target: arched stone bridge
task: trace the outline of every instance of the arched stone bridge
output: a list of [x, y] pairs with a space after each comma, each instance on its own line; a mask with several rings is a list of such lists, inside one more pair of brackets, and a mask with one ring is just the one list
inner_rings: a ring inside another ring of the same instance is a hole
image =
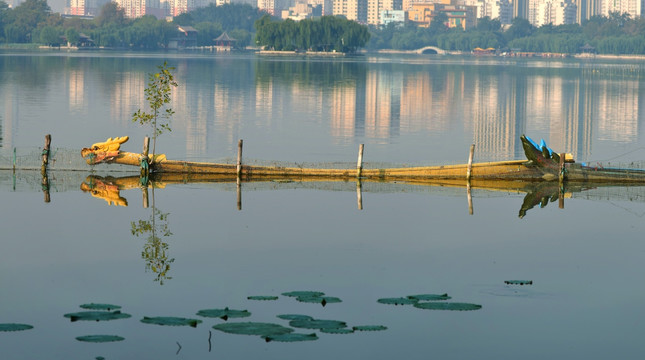
[[425, 54], [434, 53], [438, 54], [443, 55], [447, 53], [447, 51], [442, 49], [435, 46], [427, 46], [413, 51], [418, 54]]

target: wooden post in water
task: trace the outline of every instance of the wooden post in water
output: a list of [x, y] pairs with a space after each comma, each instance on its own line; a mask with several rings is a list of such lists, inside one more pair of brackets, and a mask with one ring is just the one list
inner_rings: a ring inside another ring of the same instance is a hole
[[364, 144], [360, 144], [359, 146], [359, 150], [357, 164], [357, 177], [360, 178], [362, 172], [363, 162], [363, 158]]
[[241, 194], [242, 196], [241, 183], [242, 163], [242, 159], [243, 141], [241, 138], [238, 142], [237, 166], [236, 171], [236, 178], [237, 200], [237, 209], [242, 211], [242, 201]]
[[239, 183], [240, 179], [242, 170], [242, 157], [243, 141], [241, 138], [238, 142], [238, 146], [237, 163], [236, 173], [238, 181]]
[[470, 181], [467, 181], [467, 196], [469, 212], [469, 215], [473, 215], [474, 212], [473, 207], [472, 197], [471, 190], [471, 186]]
[[[149, 166], [150, 162], [148, 158], [150, 138], [147, 135], [144, 139], [143, 150], [142, 154], [141, 167], [141, 176], [146, 178], [149, 174]], [[145, 160], [145, 166], [144, 164], [143, 160], [144, 162]]]
[[46, 171], [49, 159], [50, 149], [51, 140], [51, 136], [52, 135], [48, 134], [45, 137], [45, 144], [44, 148], [42, 152], [42, 164], [41, 168], [45, 170]]
[[560, 156], [559, 167], [559, 208], [562, 209], [564, 208], [564, 187], [565, 165], [565, 158], [566, 154], [561, 152]]
[[467, 181], [470, 181], [472, 173], [472, 165], [474, 154], [475, 144], [472, 144], [470, 148], [469, 158], [468, 163], [466, 178]]
[[356, 186], [357, 198], [357, 202], [358, 210], [363, 210], [362, 199], [362, 184], [360, 180], [361, 179], [357, 179]]
[[143, 204], [142, 202], [143, 208], [148, 208], [149, 206], [149, 201], [148, 188], [147, 186], [143, 187], [143, 185], [141, 189], [142, 191], [142, 198]]
[[15, 174], [16, 166], [16, 147], [14, 147], [13, 152], [13, 171]]

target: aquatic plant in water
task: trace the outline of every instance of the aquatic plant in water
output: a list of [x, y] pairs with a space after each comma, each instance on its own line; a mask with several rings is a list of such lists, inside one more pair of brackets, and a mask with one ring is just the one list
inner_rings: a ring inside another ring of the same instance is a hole
[[354, 329], [348, 328], [322, 328], [324, 329], [319, 329], [321, 332], [329, 334], [349, 334], [354, 333]]
[[290, 326], [298, 328], [317, 329], [322, 329], [343, 328], [348, 327], [346, 323], [342, 321], [332, 320], [325, 320], [313, 319], [311, 320], [291, 320], [289, 323]]
[[415, 298], [411, 298], [399, 297], [397, 298], [382, 298], [377, 300], [378, 303], [386, 304], [391, 305], [412, 305], [416, 304], [419, 300]]
[[193, 319], [178, 317], [148, 317], [144, 316], [144, 318], [140, 320], [143, 323], [160, 325], [175, 326], [188, 326], [195, 327], [203, 321], [198, 319]]
[[329, 303], [338, 303], [342, 302], [342, 300], [336, 297], [324, 296], [299, 296], [295, 299], [300, 302], [311, 303], [319, 303], [323, 305], [321, 306], [324, 306]]
[[277, 324], [270, 323], [250, 322], [235, 322], [233, 323], [224, 323], [213, 326], [213, 329], [233, 334], [248, 335], [271, 336], [276, 336], [293, 332], [293, 329]]
[[246, 310], [236, 310], [230, 309], [227, 307], [223, 309], [211, 309], [199, 310], [195, 315], [206, 317], [216, 318], [220, 318], [226, 321], [229, 318], [240, 318], [252, 316], [250, 312]]
[[313, 320], [313, 317], [307, 315], [293, 314], [285, 314], [281, 315], [278, 315], [277, 317], [284, 320]]
[[71, 318], [69, 319], [73, 322], [81, 320], [82, 321], [105, 321], [121, 319], [130, 318], [131, 315], [117, 310], [112, 312], [106, 311], [85, 311], [73, 313], [64, 314], [64, 317]]
[[354, 326], [351, 328], [355, 331], [382, 331], [387, 329], [387, 327], [382, 325], [364, 325], [360, 326]]
[[503, 283], [510, 285], [532, 285], [534, 281], [530, 280], [507, 280]]
[[289, 342], [310, 341], [317, 340], [318, 336], [314, 333], [309, 334], [293, 333], [288, 333], [286, 334], [270, 336], [262, 336], [268, 342], [273, 341], [282, 342]]
[[459, 303], [437, 302], [426, 302], [422, 303], [418, 303], [413, 306], [420, 309], [433, 310], [439, 310], [462, 311], [468, 311], [481, 309], [482, 307], [481, 305], [468, 303]]
[[282, 293], [283, 296], [294, 297], [318, 297], [326, 295], [322, 292], [316, 291], [290, 291], [292, 292], [288, 292]]
[[451, 297], [446, 293], [444, 294], [428, 294], [410, 295], [406, 297], [410, 299], [415, 299], [421, 301], [441, 301], [451, 299]]
[[26, 330], [33, 329], [32, 325], [25, 324], [9, 323], [1, 323], [0, 326], [0, 331], [3, 332], [23, 331]]
[[112, 342], [123, 341], [124, 339], [123, 337], [115, 335], [85, 335], [87, 336], [82, 336], [76, 337], [76, 340], [84, 342], [91, 342], [95, 343]]
[[280, 297], [276, 296], [267, 296], [262, 295], [258, 296], [249, 296], [246, 298], [250, 300], [267, 301], [271, 301], [276, 300]]
[[91, 310], [104, 310], [108, 311], [121, 309], [121, 306], [117, 305], [108, 304], [94, 303], [90, 303], [88, 304], [84, 304], [80, 305], [81, 308]]

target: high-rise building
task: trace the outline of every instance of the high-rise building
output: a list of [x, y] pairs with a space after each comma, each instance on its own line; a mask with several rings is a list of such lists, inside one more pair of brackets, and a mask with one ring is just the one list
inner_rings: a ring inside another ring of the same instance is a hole
[[367, 14], [368, 0], [333, 0], [333, 15], [338, 16], [338, 15], [345, 16], [348, 20], [352, 20], [356, 21], [360, 23], [367, 23]]
[[371, 25], [382, 25], [381, 12], [389, 10], [402, 10], [402, 0], [367, 0], [367, 23]]
[[643, 6], [644, 8], [643, 0], [604, 0], [602, 3], [601, 15], [605, 16], [609, 16], [610, 13], [617, 13], [621, 14], [625, 13], [629, 14], [633, 18], [637, 18], [643, 16]]
[[274, 0], [257, 0], [257, 5], [258, 9], [263, 10], [268, 13], [272, 15], [276, 15], [276, 1]]

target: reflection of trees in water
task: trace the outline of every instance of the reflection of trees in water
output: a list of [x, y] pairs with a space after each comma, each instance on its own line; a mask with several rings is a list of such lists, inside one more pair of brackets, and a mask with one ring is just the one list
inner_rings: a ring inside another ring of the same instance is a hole
[[142, 257], [146, 262], [146, 271], [151, 270], [157, 275], [154, 281], [158, 281], [162, 286], [165, 280], [173, 279], [168, 274], [170, 269], [170, 265], [175, 259], [168, 256], [169, 244], [162, 241], [163, 237], [168, 237], [172, 235], [169, 229], [168, 220], [169, 213], [164, 213], [153, 206], [151, 215], [149, 220], [140, 220], [131, 222], [131, 231], [133, 235], [140, 237], [147, 233], [147, 241], [144, 245], [142, 253]]

